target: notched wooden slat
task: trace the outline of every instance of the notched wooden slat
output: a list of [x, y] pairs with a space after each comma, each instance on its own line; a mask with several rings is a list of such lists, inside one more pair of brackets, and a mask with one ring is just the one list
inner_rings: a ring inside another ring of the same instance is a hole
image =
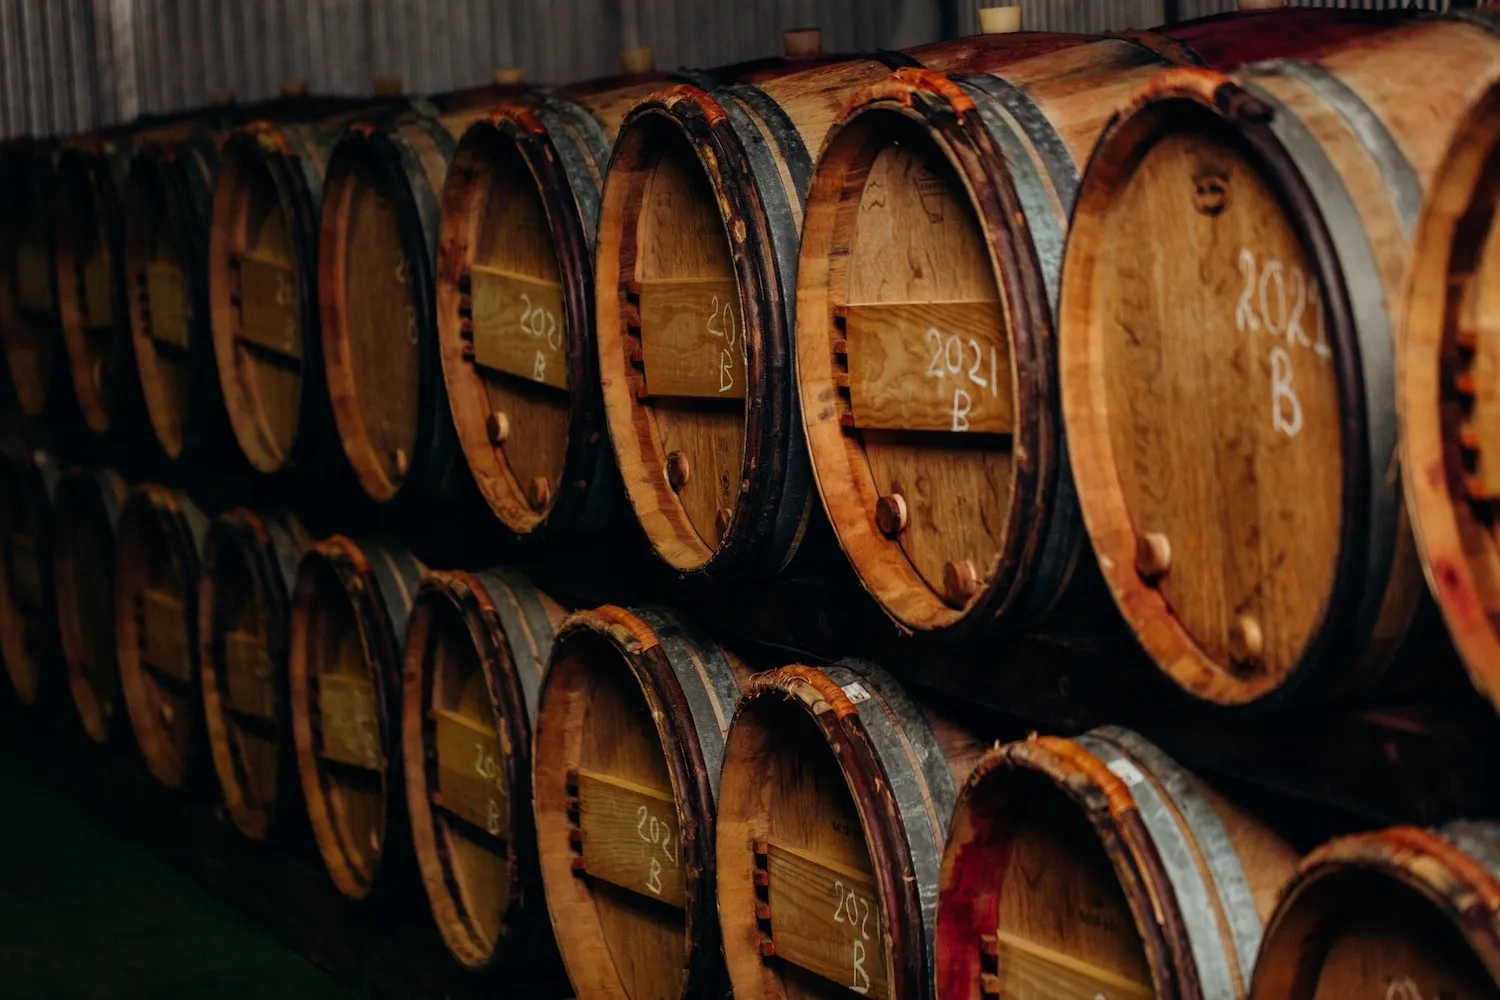
[[642, 282], [640, 293], [641, 342], [646, 392], [652, 396], [738, 399], [746, 396], [746, 377], [743, 315], [738, 297], [737, 284], [733, 279], [696, 279]]
[[471, 269], [474, 362], [480, 366], [565, 390], [568, 385], [566, 316], [560, 283], [474, 264]]
[[173, 594], [155, 588], [145, 589], [141, 596], [142, 654], [146, 662], [158, 671], [186, 683], [191, 683], [191, 659], [183, 603]]
[[51, 289], [50, 261], [44, 245], [34, 240], [26, 240], [19, 247], [15, 261], [15, 273], [14, 277], [18, 309], [27, 312], [49, 314], [54, 310]]
[[321, 755], [327, 759], [370, 770], [380, 770], [382, 766], [381, 742], [374, 688], [368, 679], [340, 673], [324, 673], [318, 679], [318, 695], [321, 724]]
[[184, 275], [180, 268], [166, 261], [150, 261], [146, 269], [146, 292], [150, 323], [150, 335], [155, 341], [173, 346], [185, 351], [190, 347], [189, 327]]
[[510, 805], [497, 732], [489, 726], [450, 711], [438, 710], [435, 714], [438, 789], [443, 809], [495, 837], [503, 837], [510, 820]]
[[996, 996], [1105, 996], [1115, 1000], [1150, 1000], [1156, 995], [1149, 985], [1136, 982], [1062, 952], [1001, 931], [996, 937], [996, 987], [993, 991]]
[[224, 662], [229, 705], [240, 713], [269, 721], [276, 720], [276, 702], [272, 661], [261, 637], [255, 634], [236, 630], [228, 632], [224, 638]]
[[883, 924], [873, 877], [849, 866], [770, 840], [766, 845], [767, 897], [771, 916], [770, 939], [779, 958], [861, 995], [877, 998], [890, 998], [890, 979], [886, 963]]
[[301, 330], [301, 302], [298, 278], [290, 262], [276, 258], [246, 254], [239, 257], [241, 317], [239, 335], [241, 339], [273, 353], [297, 360], [301, 360], [303, 353]]
[[580, 769], [578, 779], [583, 866], [588, 875], [680, 908], [686, 906], [686, 885], [680, 831], [674, 799], [669, 793], [616, 777]]
[[[113, 291], [109, 256], [102, 254], [96, 254], [85, 261], [82, 276], [82, 299], [86, 324], [92, 327], [107, 327], [113, 324]], [[100, 241], [106, 237], [100, 233]]]

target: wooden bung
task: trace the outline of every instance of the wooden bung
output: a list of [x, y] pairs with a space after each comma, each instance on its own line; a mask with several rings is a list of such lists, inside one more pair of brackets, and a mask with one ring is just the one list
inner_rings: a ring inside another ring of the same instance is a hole
[[504, 525], [518, 535], [584, 533], [608, 523], [617, 492], [602, 408], [594, 330], [594, 248], [600, 189], [621, 118], [634, 101], [658, 86], [661, 77], [645, 74], [581, 84], [523, 102], [504, 102], [473, 123], [460, 141], [443, 190], [437, 308], [441, 362], [459, 442], [479, 489]]
[[750, 671], [740, 660], [705, 637], [675, 613], [658, 609], [624, 609], [608, 605], [569, 616], [559, 630], [538, 705], [533, 751], [533, 799], [541, 874], [558, 947], [577, 996], [600, 999], [721, 997], [726, 987], [716, 903], [713, 851], [714, 816], [725, 729]]
[[1106, 725], [1073, 740], [1040, 736], [998, 747], [984, 756], [960, 791], [944, 856], [937, 919], [937, 997], [941, 1000], [990, 1000], [1018, 996], [1107, 996], [1113, 998], [1242, 998], [1247, 995], [1263, 925], [1296, 865], [1298, 854], [1252, 817], [1227, 802], [1143, 738], [1128, 730]]
[[229, 817], [243, 836], [262, 841], [289, 831], [302, 803], [291, 731], [287, 670], [291, 612], [290, 603], [300, 559], [313, 542], [295, 515], [279, 512], [258, 513], [238, 507], [214, 518], [204, 543], [197, 598], [198, 636], [206, 729], [212, 761]]
[[184, 790], [195, 784], [202, 771], [202, 700], [198, 668], [196, 597], [202, 544], [210, 522], [185, 494], [151, 482], [130, 489], [117, 524], [114, 584], [116, 649], [119, 663], [121, 691], [140, 752], [153, 778], [173, 790]]
[[[1201, 69], [1167, 70], [1142, 88], [1103, 134], [1080, 189], [1064, 268], [1060, 308], [1062, 409], [1083, 518], [1111, 592], [1142, 645], [1164, 672], [1195, 697], [1222, 704], [1281, 703], [1364, 688], [1390, 669], [1426, 593], [1402, 501], [1397, 445], [1394, 347], [1419, 207], [1438, 160], [1471, 104], [1500, 73], [1500, 45], [1488, 16], [1420, 19], [1346, 44], [1311, 61], [1262, 63], [1233, 77]], [[1138, 572], [1140, 539], [1152, 534], [1165, 539], [1171, 564], [1157, 575]], [[1407, 96], [1415, 86], [1432, 97], [1416, 115]]]
[[128, 490], [126, 482], [113, 470], [72, 468], [60, 477], [54, 497], [53, 575], [62, 660], [73, 702], [86, 735], [97, 744], [110, 744], [122, 728], [119, 701], [120, 686], [115, 631], [111, 626], [115, 611], [114, 585], [117, 527]]
[[971, 635], [997, 623], [1032, 626], [1067, 597], [1100, 592], [1080, 552], [1086, 541], [1067, 461], [1058, 406], [1054, 306], [1072, 199], [1095, 140], [1116, 108], [1159, 69], [1175, 63], [1229, 64], [1353, 38], [1394, 22], [1386, 15], [1313, 10], [1270, 16], [1229, 15], [1094, 41], [1079, 37], [1056, 51], [1033, 55], [1012, 36], [974, 39], [960, 69], [945, 76], [906, 68], [854, 95], [827, 135], [809, 189], [798, 276], [797, 373], [802, 416], [818, 489], [838, 538], [865, 586], [900, 625], [915, 632]]
[[1500, 142], [1500, 87], [1494, 86], [1470, 109], [1430, 185], [1415, 242], [1411, 282], [1397, 364], [1401, 444], [1406, 496], [1427, 577], [1454, 642], [1477, 688], [1500, 706], [1500, 629], [1490, 615], [1500, 608], [1494, 582], [1500, 570], [1500, 544], [1494, 532], [1493, 513], [1500, 491], [1500, 403], [1495, 376], [1500, 359], [1493, 331], [1500, 315], [1494, 284], [1500, 264], [1500, 228], [1494, 224], [1499, 195], [1491, 179]]
[[1492, 997], [1500, 991], [1500, 826], [1492, 822], [1457, 821], [1435, 830], [1405, 826], [1342, 837], [1322, 846], [1303, 859], [1267, 926], [1250, 995], [1251, 1000], [1305, 1000], [1368, 996], [1405, 1000], [1442, 997], [1465, 1000]]
[[292, 727], [298, 774], [318, 850], [336, 888], [347, 897], [362, 901], [375, 892], [400, 892], [409, 879], [409, 836], [403, 790], [399, 717], [403, 642], [414, 596], [425, 567], [398, 542], [375, 538], [357, 541], [335, 535], [310, 547], [300, 564], [294, 587], [288, 669]]
[[22, 413], [32, 417], [63, 405], [67, 389], [66, 360], [61, 351], [52, 249], [57, 153], [56, 144], [33, 139], [17, 139], [0, 144], [0, 330], [5, 331], [0, 344], [10, 384]]
[[[676, 569], [750, 578], [777, 573], [796, 552], [810, 510], [811, 482], [792, 380], [791, 328], [801, 216], [814, 155], [843, 104], [859, 89], [916, 60], [902, 53], [883, 52], [871, 57], [821, 60], [811, 69], [790, 61], [742, 76], [737, 84], [673, 85], [642, 98], [623, 119], [601, 205], [595, 279], [600, 377], [615, 456], [633, 508], [658, 554]], [[927, 47], [922, 62], [940, 70], [968, 54], [973, 44], [963, 41]], [[1070, 36], [1018, 35], [1007, 39], [1014, 50], [1046, 51]], [[668, 478], [671, 457], [686, 476]]]
[[55, 457], [49, 449], [30, 441], [7, 439], [0, 447], [0, 652], [10, 684], [23, 705], [36, 708], [57, 687], [54, 673], [59, 659], [53, 566], [53, 548], [55, 536], [54, 499], [60, 472]]
[[551, 929], [542, 902], [531, 805], [532, 732], [542, 680], [563, 609], [513, 569], [500, 567], [482, 573], [436, 572], [426, 575], [417, 593], [407, 635], [401, 712], [406, 785], [417, 864], [437, 925], [451, 954], [469, 970], [517, 969], [538, 964], [553, 953]]
[[735, 995], [797, 1000], [862, 995], [883, 1000], [915, 1000], [931, 996], [938, 876], [957, 786], [984, 752], [983, 745], [937, 712], [912, 702], [893, 679], [872, 664], [848, 659], [822, 669], [795, 665], [755, 675], [735, 712], [724, 751], [717, 838], [718, 898], [726, 958]]

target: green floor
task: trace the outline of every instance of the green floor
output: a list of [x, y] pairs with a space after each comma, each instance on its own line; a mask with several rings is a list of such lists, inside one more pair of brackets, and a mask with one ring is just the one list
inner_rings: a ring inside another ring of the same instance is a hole
[[9, 747], [0, 746], [0, 998], [136, 998], [159, 997], [245, 998], [340, 998], [352, 995], [321, 970], [245, 919], [179, 872], [128, 843], [114, 838], [30, 773]]

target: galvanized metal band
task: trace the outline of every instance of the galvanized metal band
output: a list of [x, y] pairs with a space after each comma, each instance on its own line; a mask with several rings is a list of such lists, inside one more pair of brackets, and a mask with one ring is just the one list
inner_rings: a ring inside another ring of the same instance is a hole
[[672, 611], [660, 608], [634, 608], [630, 611], [647, 624], [658, 639], [687, 702], [705, 765], [712, 795], [717, 803], [724, 751], [724, 738], [741, 693], [738, 682], [720, 648], [709, 638]]
[[272, 556], [285, 589], [284, 593], [289, 596], [295, 589], [295, 582], [302, 555], [302, 544], [294, 527], [295, 523], [291, 515], [281, 512], [274, 512], [262, 516], [261, 520], [270, 538]]
[[[406, 139], [398, 122], [386, 132], [396, 149], [406, 175], [405, 183], [411, 195], [428, 253], [428, 264], [435, 269], [441, 216], [441, 190], [433, 188], [419, 151]], [[424, 116], [413, 116], [407, 123], [420, 130], [434, 146], [445, 164], [451, 163], [456, 147], [456, 139], [435, 118]], [[417, 184], [410, 181], [414, 177], [422, 179], [425, 183]]]
[[118, 479], [113, 473], [103, 470], [93, 472], [90, 476], [97, 491], [108, 522], [112, 531], [117, 527], [122, 510], [121, 500], [114, 487]]
[[1178, 824], [1175, 814], [1154, 783], [1141, 771], [1134, 760], [1116, 744], [1101, 736], [1086, 734], [1075, 741], [1118, 775], [1125, 784], [1162, 863], [1184, 925], [1204, 1000], [1236, 1000], [1237, 994], [1224, 943], [1219, 937], [1217, 916], [1187, 837]]
[[555, 632], [551, 621], [537, 596], [537, 590], [528, 578], [510, 567], [497, 567], [477, 574], [477, 578], [486, 590], [503, 627], [523, 694], [529, 727], [535, 725], [542, 683], [551, 655]]
[[1377, 620], [1394, 558], [1400, 523], [1402, 497], [1397, 452], [1397, 417], [1395, 409], [1394, 334], [1379, 270], [1354, 201], [1318, 141], [1305, 124], [1264, 89], [1247, 82], [1246, 89], [1274, 110], [1268, 127], [1294, 162], [1314, 201], [1333, 246], [1354, 321], [1364, 402], [1369, 473], [1367, 511], [1369, 521], [1368, 562], [1357, 586], [1362, 589], [1354, 617], [1355, 634], [1367, 634]]
[[[798, 260], [801, 235], [799, 222], [812, 176], [813, 163], [793, 123], [776, 102], [755, 86], [735, 85], [715, 90], [751, 165], [755, 194], [765, 214], [780, 291], [783, 326], [788, 338], [787, 382], [795, 387], [795, 350], [793, 342]], [[786, 425], [778, 429], [784, 443], [787, 464], [771, 533], [764, 545], [767, 555], [762, 569], [773, 573], [783, 568], [795, 552], [812, 500], [812, 474], [799, 403], [793, 396], [786, 407]], [[767, 143], [766, 132], [776, 144], [776, 151], [791, 178], [791, 192], [782, 184], [780, 168]], [[788, 194], [797, 200], [795, 215]], [[755, 122], [756, 117], [765, 125], [765, 133]]]
[[[589, 254], [593, 254], [596, 245], [602, 186], [610, 158], [610, 146], [600, 122], [585, 108], [560, 96], [542, 103], [534, 112], [546, 127], [560, 161], [568, 178], [583, 227]], [[558, 141], [563, 136], [569, 137], [572, 141]]]
[[935, 975], [935, 930], [942, 860], [950, 821], [958, 793], [927, 717], [910, 701], [899, 684], [879, 666], [864, 660], [844, 659], [824, 669], [824, 673], [848, 694], [877, 754], [885, 779], [898, 807], [921, 906], [926, 981]]
[[422, 566], [402, 544], [377, 539], [357, 543], [365, 556], [378, 591], [376, 596], [385, 608], [398, 644], [404, 640], [413, 603], [415, 585], [422, 574]]
[[[185, 492], [174, 491], [173, 494], [177, 502], [183, 524], [187, 527], [195, 548], [195, 557], [201, 557], [202, 547], [211, 523], [209, 518], [202, 512]], [[51, 497], [55, 487], [49, 487], [48, 492]]]
[[1248, 982], [1254, 968], [1263, 932], [1263, 926], [1239, 856], [1220, 819], [1198, 786], [1197, 779], [1154, 745], [1133, 731], [1115, 726], [1103, 726], [1090, 731], [1092, 735], [1109, 741], [1140, 763], [1173, 803], [1193, 834], [1215, 887], [1222, 912], [1231, 932], [1242, 981]]
[[1466, 820], [1457, 820], [1449, 823], [1434, 832], [1481, 864], [1492, 877], [1500, 882], [1500, 823]]
[[1336, 111], [1355, 135], [1378, 169], [1391, 195], [1408, 239], [1414, 236], [1424, 197], [1423, 187], [1415, 171], [1381, 118], [1377, 116], [1352, 88], [1317, 64], [1290, 60], [1279, 60], [1248, 66], [1247, 72], [1279, 75], [1295, 80], [1312, 90]]

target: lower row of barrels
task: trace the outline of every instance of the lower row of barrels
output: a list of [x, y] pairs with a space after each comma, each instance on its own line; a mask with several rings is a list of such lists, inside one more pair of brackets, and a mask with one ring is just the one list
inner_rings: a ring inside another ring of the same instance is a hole
[[519, 971], [561, 958], [576, 995], [584, 997], [982, 998], [1019, 997], [1493, 997], [1500, 981], [1500, 824], [1457, 822], [1437, 831], [1403, 827], [1339, 838], [1302, 859], [1272, 831], [1134, 732], [1116, 727], [993, 745], [864, 660], [756, 670], [670, 609], [608, 607], [568, 611], [514, 570], [430, 571], [392, 538], [312, 540], [292, 516], [233, 510], [209, 520], [182, 494], [150, 483], [129, 489], [111, 472], [55, 469], [36, 451], [7, 457], [0, 510], [0, 633], [11, 681], [22, 702], [38, 705], [65, 676], [85, 731], [100, 744], [124, 738], [123, 715], [151, 774], [184, 790], [216, 773], [228, 817], [247, 838], [274, 841], [303, 819], [338, 890], [351, 898], [399, 900], [420, 884], [451, 954], [468, 969]]

